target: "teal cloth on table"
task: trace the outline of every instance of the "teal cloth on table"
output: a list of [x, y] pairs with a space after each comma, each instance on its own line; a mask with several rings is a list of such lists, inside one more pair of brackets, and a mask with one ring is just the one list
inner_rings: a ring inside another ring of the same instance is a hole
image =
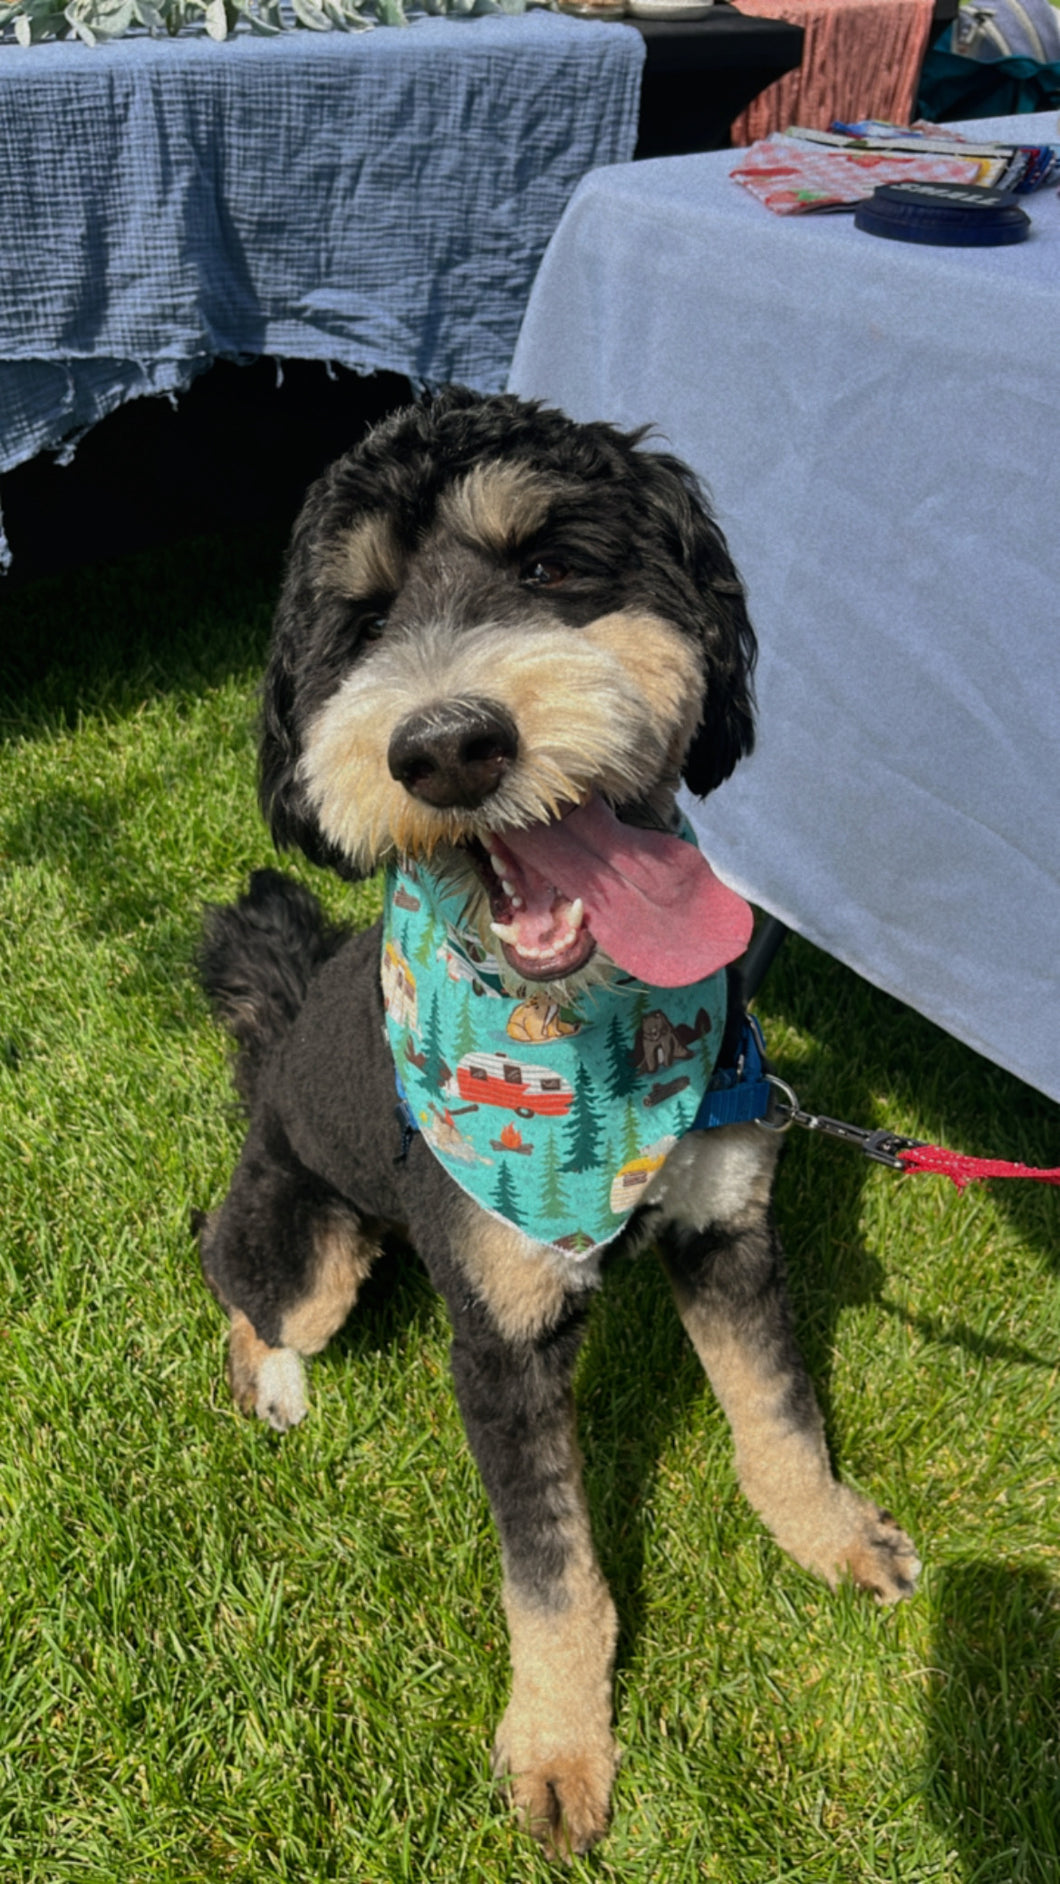
[[916, 116], [935, 122], [1040, 113], [1060, 106], [1060, 63], [1040, 63], [1027, 57], [1015, 56], [984, 61], [955, 54], [941, 42], [929, 50], [922, 69], [916, 106]]

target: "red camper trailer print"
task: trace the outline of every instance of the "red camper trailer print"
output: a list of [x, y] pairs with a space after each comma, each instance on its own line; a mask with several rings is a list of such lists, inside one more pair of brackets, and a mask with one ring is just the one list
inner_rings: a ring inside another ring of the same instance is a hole
[[529, 1118], [535, 1115], [565, 1116], [574, 1101], [574, 1091], [570, 1084], [550, 1068], [517, 1062], [502, 1054], [474, 1052], [465, 1056], [458, 1064], [456, 1076], [459, 1093], [464, 1100], [478, 1105], [494, 1105], [513, 1109], [520, 1117]]

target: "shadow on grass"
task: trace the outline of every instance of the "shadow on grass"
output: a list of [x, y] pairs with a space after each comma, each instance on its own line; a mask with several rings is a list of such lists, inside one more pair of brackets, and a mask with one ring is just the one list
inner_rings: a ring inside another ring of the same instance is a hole
[[[802, 1066], [779, 1065], [808, 1107], [874, 1125], [880, 1091], [897, 1091], [899, 1103], [925, 1119], [933, 1135], [975, 1155], [1006, 1155], [1030, 1164], [1056, 1164], [1057, 1106], [941, 1033], [939, 1029], [793, 937], [771, 974], [762, 1005], [813, 1041]], [[622, 1643], [636, 1639], [643, 1617], [644, 1515], [661, 1461], [707, 1385], [656, 1264], [644, 1260], [611, 1273], [593, 1319], [579, 1373], [578, 1396], [594, 1525], [605, 1573], [621, 1592]], [[829, 1374], [841, 1315], [850, 1308], [874, 1306], [930, 1340], [987, 1359], [1053, 1369], [1059, 1358], [977, 1330], [957, 1313], [932, 1316], [912, 1312], [889, 1294], [889, 1251], [881, 1257], [867, 1247], [862, 1232], [865, 1187], [873, 1168], [855, 1149], [794, 1133], [777, 1179], [778, 1219], [787, 1251], [797, 1337], [834, 1441]], [[1051, 1267], [1057, 1263], [1056, 1198], [1045, 1186], [993, 1186], [1022, 1239]], [[895, 1172], [878, 1181], [909, 1185], [924, 1181]], [[844, 1476], [843, 1447], [832, 1445], [837, 1472]], [[902, 1245], [895, 1244], [895, 1271], [902, 1269]]]
[[[701, 1366], [685, 1333], [660, 1264], [649, 1254], [617, 1265], [608, 1275], [601, 1295], [595, 1302], [575, 1382], [579, 1430], [585, 1456], [585, 1476], [593, 1532], [604, 1574], [617, 1600], [620, 1625], [618, 1664], [621, 1668], [642, 1630], [644, 1618], [643, 1578], [646, 1516], [660, 1467], [677, 1435], [688, 1425], [694, 1406], [709, 1389]], [[696, 1495], [708, 1495], [698, 1485]]]
[[[28, 869], [43, 864], [60, 871], [85, 893], [84, 932], [101, 938], [117, 934], [135, 940], [135, 952], [145, 974], [162, 987], [176, 972], [188, 976], [202, 915], [197, 905], [187, 906], [183, 889], [174, 883], [172, 858], [152, 838], [152, 823], [158, 832], [162, 815], [157, 808], [145, 815], [143, 778], [135, 774], [115, 790], [100, 781], [94, 789], [62, 784], [22, 805], [6, 821], [0, 816], [0, 843], [8, 863]], [[253, 803], [253, 722], [248, 711], [246, 733], [247, 804]], [[261, 823], [262, 861], [267, 861], [268, 834]]]
[[382, 1257], [375, 1263], [360, 1290], [354, 1310], [324, 1351], [335, 1358], [335, 1364], [355, 1363], [360, 1354], [381, 1350], [414, 1332], [426, 1336], [435, 1316], [437, 1298], [425, 1267], [417, 1253], [397, 1234], [385, 1233], [382, 1239]]
[[[914, 1114], [931, 1140], [975, 1156], [1004, 1158], [1035, 1166], [1055, 1166], [1060, 1156], [1060, 1108], [1052, 1101], [958, 1042], [928, 1020], [831, 961], [808, 943], [792, 936], [771, 971], [760, 1006], [812, 1039], [812, 1048], [793, 1064], [778, 1055], [778, 1071], [792, 1082], [804, 1106], [864, 1125], [886, 1125], [902, 1131], [902, 1116]], [[1041, 1357], [981, 1337], [955, 1317], [947, 1326], [907, 1315], [885, 1299], [886, 1270], [865, 1248], [860, 1229], [864, 1186], [873, 1167], [858, 1151], [796, 1131], [791, 1134], [791, 1155], [778, 1187], [783, 1227], [785, 1188], [791, 1185], [802, 1224], [821, 1218], [820, 1244], [811, 1254], [818, 1281], [827, 1275], [829, 1300], [828, 1349], [838, 1309], [872, 1302], [899, 1314], [930, 1339], [959, 1345], [990, 1357], [1056, 1363], [1057, 1356]], [[991, 1184], [991, 1194], [1011, 1220], [1020, 1238], [1054, 1269], [1058, 1266], [1056, 1192], [1038, 1183], [1003, 1180]], [[797, 1293], [807, 1252], [791, 1240], [793, 1276]], [[885, 1178], [896, 1187], [942, 1181], [894, 1173]], [[890, 1094], [898, 1115], [879, 1116], [879, 1093]], [[823, 1213], [807, 1209], [819, 1185], [826, 1202]]]
[[269, 628], [280, 579], [282, 545], [274, 529], [198, 539], [28, 584], [3, 597], [5, 646], [0, 679], [0, 735], [19, 738], [76, 721], [81, 713], [128, 711], [158, 694], [195, 695], [232, 675], [259, 671], [264, 662]]
[[946, 1567], [936, 1578], [937, 1616], [930, 1695], [927, 1796], [929, 1808], [946, 1839], [958, 1851], [966, 1884], [1055, 1884], [1060, 1874], [1060, 1591], [1041, 1568], [971, 1560]]

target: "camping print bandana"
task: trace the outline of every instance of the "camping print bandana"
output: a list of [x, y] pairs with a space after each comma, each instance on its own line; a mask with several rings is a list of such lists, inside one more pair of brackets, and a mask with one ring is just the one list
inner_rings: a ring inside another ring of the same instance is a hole
[[388, 867], [381, 971], [387, 1029], [398, 1076], [414, 1120], [432, 1152], [458, 1184], [485, 1209], [574, 1260], [587, 1258], [616, 1237], [677, 1139], [691, 1127], [711, 1077], [724, 1029], [727, 985], [724, 970], [688, 987], [654, 989], [616, 969], [613, 980], [582, 992], [573, 1006], [559, 1005], [536, 983], [507, 992], [497, 962], [462, 922], [465, 896], [448, 890], [427, 869]]

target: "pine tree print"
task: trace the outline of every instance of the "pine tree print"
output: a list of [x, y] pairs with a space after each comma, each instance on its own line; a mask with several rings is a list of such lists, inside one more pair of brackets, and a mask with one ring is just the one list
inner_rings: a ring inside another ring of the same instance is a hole
[[629, 1032], [617, 1013], [612, 1015], [608, 1029], [606, 1053], [606, 1061], [608, 1072], [608, 1090], [611, 1098], [615, 1100], [627, 1097], [635, 1088], [638, 1076], [635, 1068], [632, 1044], [635, 1032]]
[[428, 919], [421, 924], [421, 932], [412, 958], [421, 969], [429, 968], [433, 958], [435, 937], [434, 932], [434, 926]]
[[501, 1161], [491, 1201], [493, 1208], [508, 1221], [522, 1228], [523, 1219], [518, 1207], [517, 1190], [508, 1163]]
[[541, 1204], [543, 1215], [550, 1221], [560, 1220], [567, 1214], [568, 1208], [560, 1179], [561, 1169], [555, 1131], [550, 1126], [543, 1166]]
[[711, 1029], [700, 1040], [698, 1045], [703, 1071], [708, 1081], [712, 1076], [716, 1062], [719, 1045], [719, 1039]]
[[616, 1215], [611, 1209], [610, 1198], [611, 1187], [618, 1167], [615, 1158], [610, 1137], [605, 1141], [600, 1170], [600, 1221], [604, 1222], [608, 1216]]
[[422, 1037], [424, 1060], [424, 1076], [432, 1088], [440, 1089], [442, 1084], [442, 1060], [438, 1014], [438, 998], [436, 993], [432, 995], [429, 1015], [423, 1028]]
[[600, 1129], [593, 1108], [591, 1078], [584, 1064], [580, 1064], [575, 1077], [575, 1099], [567, 1121], [567, 1155], [562, 1167], [565, 1173], [575, 1173], [595, 1168], [599, 1161], [598, 1152]]
[[465, 990], [463, 996], [463, 1004], [456, 1030], [455, 1049], [458, 1060], [474, 1050], [476, 1045], [476, 1038], [471, 1016], [471, 995]]
[[625, 1164], [636, 1157], [640, 1150], [640, 1129], [635, 1108], [632, 1102], [628, 1102], [625, 1111], [624, 1130], [621, 1151], [621, 1163]]
[[633, 1039], [643, 1023], [646, 1014], [651, 1010], [654, 991], [642, 987], [633, 998], [631, 1005], [629, 1024], [628, 1029], [630, 1038]]

